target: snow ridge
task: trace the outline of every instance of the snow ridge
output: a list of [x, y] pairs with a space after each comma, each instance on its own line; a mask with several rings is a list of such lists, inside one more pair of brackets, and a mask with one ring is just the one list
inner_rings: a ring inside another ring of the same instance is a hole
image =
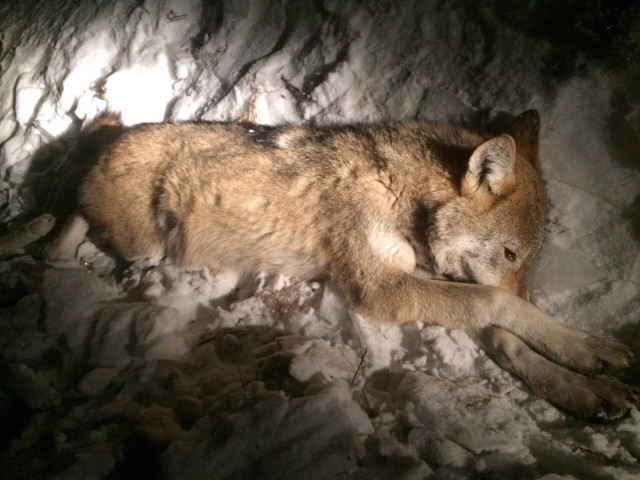
[[[49, 265], [37, 259], [37, 248], [0, 256], [0, 417], [5, 433], [0, 438], [0, 470], [6, 478], [344, 478], [562, 478], [631, 479], [640, 476], [640, 413], [636, 410], [614, 424], [588, 424], [556, 410], [495, 365], [464, 333], [415, 323], [401, 327], [376, 327], [350, 310], [332, 283], [302, 282], [281, 276], [244, 278], [237, 273], [180, 269], [168, 259], [149, 259], [126, 265], [85, 241], [73, 263]], [[640, 353], [640, 257], [636, 208], [640, 194], [640, 102], [637, 65], [611, 76], [592, 66], [560, 83], [540, 68], [555, 46], [517, 32], [496, 15], [496, 2], [348, 1], [179, 1], [174, 0], [93, 2], [24, 0], [0, 5], [0, 232], [62, 202], [69, 174], [66, 158], [82, 125], [106, 109], [120, 111], [126, 124], [172, 120], [250, 121], [262, 124], [364, 122], [420, 117], [492, 129], [509, 114], [536, 107], [542, 113], [542, 157], [551, 200], [547, 241], [530, 280], [534, 303], [571, 325], [617, 336]], [[626, 381], [637, 381], [640, 365], [635, 363]]]

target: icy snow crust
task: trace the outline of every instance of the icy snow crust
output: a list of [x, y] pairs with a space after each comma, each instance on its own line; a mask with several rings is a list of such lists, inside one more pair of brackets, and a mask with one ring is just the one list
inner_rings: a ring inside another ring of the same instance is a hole
[[[26, 255], [3, 259], [0, 274], [4, 288], [27, 285], [33, 292], [0, 312], [2, 422], [13, 439], [0, 460], [4, 478], [104, 479], [115, 478], [222, 479], [552, 478], [627, 479], [640, 477], [640, 412], [612, 424], [589, 424], [557, 411], [499, 368], [463, 333], [415, 323], [400, 327], [375, 327], [349, 310], [333, 285], [279, 277], [240, 278], [235, 272], [184, 271], [167, 260], [154, 259], [123, 266], [87, 241], [72, 264], [47, 265]], [[552, 47], [500, 25], [490, 2], [423, 2], [353, 1], [283, 2], [241, 1], [210, 2], [166, 1], [22, 2], [0, 8], [0, 201], [3, 222], [46, 209], [23, 189], [35, 154], [50, 146], [55, 151], [42, 175], [51, 180], [64, 176], [64, 155], [80, 124], [107, 108], [121, 112], [126, 123], [183, 119], [246, 120], [258, 123], [375, 121], [416, 117], [476, 124], [529, 108], [539, 108], [543, 119], [542, 154], [551, 202], [547, 242], [531, 280], [533, 302], [570, 325], [617, 336], [640, 353], [640, 257], [638, 232], [640, 100], [638, 69], [609, 75], [592, 68], [559, 84], [539, 69]], [[627, 381], [638, 381], [637, 363]]]

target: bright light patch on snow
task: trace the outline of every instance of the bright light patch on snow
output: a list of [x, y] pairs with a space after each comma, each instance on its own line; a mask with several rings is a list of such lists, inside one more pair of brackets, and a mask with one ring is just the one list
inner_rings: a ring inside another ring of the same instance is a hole
[[79, 98], [87, 95], [94, 96], [99, 87], [98, 83], [101, 77], [108, 73], [108, 69], [116, 54], [112, 39], [109, 31], [101, 31], [93, 35], [91, 39], [86, 39], [76, 47], [77, 40], [70, 45], [73, 49], [73, 55], [70, 60], [72, 68], [64, 80], [62, 86], [62, 94], [59, 101], [60, 106], [63, 111], [70, 111]]
[[[465, 333], [414, 322], [403, 326], [376, 326], [352, 310], [332, 282], [303, 282], [280, 275], [248, 278], [237, 272], [178, 268], [170, 259], [147, 259], [126, 265], [88, 240], [81, 245], [75, 262], [47, 264], [37, 258], [37, 248], [0, 259], [0, 447], [2, 478], [156, 478], [177, 479], [270, 478], [345, 479], [630, 479], [640, 478], [640, 412], [611, 424], [587, 423], [558, 411], [492, 362]], [[77, 125], [103, 111], [119, 112], [125, 124], [170, 120], [250, 121], [263, 124], [389, 121], [417, 117], [475, 126], [485, 126], [507, 113], [537, 108], [542, 116], [541, 153], [550, 199], [547, 241], [529, 281], [534, 303], [563, 321], [579, 328], [615, 335], [640, 353], [640, 254], [638, 232], [640, 188], [640, 66], [613, 73], [581, 59], [562, 79], [550, 75], [572, 51], [524, 34], [515, 9], [508, 23], [491, 2], [349, 1], [295, 2], [166, 0], [94, 2], [25, 0], [0, 4], [0, 217], [4, 223], [18, 219], [32, 203], [26, 180], [53, 187], [39, 197], [44, 204], [62, 192], [63, 181], [74, 171], [65, 162]], [[369, 240], [380, 252], [414, 262], [404, 243], [375, 228]], [[597, 13], [575, 11], [576, 22]], [[628, 378], [638, 379], [637, 362]], [[537, 2], [519, 2], [519, 8], [529, 8]]]
[[162, 56], [151, 66], [133, 66], [128, 69], [116, 72], [108, 77], [105, 86], [104, 97], [107, 101], [110, 109], [121, 113], [122, 122], [126, 125], [131, 125], [146, 122], [158, 122], [165, 119], [167, 105], [173, 97], [173, 80], [169, 71], [166, 57]]

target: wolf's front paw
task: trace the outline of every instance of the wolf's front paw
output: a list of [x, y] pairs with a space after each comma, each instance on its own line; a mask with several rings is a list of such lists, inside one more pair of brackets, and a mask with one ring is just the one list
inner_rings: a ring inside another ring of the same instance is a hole
[[579, 372], [589, 375], [604, 373], [611, 374], [615, 374], [628, 367], [634, 355], [630, 348], [618, 341], [612, 338], [594, 335], [582, 332], [575, 332], [575, 336], [574, 341], [569, 344], [561, 355], [561, 363]]
[[496, 289], [491, 291], [493, 312], [492, 319], [496, 326], [510, 331], [520, 338], [539, 354], [556, 363], [586, 375], [594, 375], [602, 373], [614, 374], [629, 366], [633, 353], [626, 345], [614, 339], [576, 330], [559, 323], [530, 303], [516, 297], [504, 290]]
[[586, 341], [592, 351], [599, 358], [599, 372], [610, 374], [615, 374], [628, 367], [634, 355], [631, 349], [624, 344], [612, 338], [589, 335]]
[[[614, 379], [603, 375], [593, 377], [572, 371], [580, 369], [592, 374], [603, 368], [621, 368], [627, 365], [630, 355], [629, 349], [615, 340], [574, 331], [570, 331], [571, 338], [565, 337], [566, 331], [560, 334], [562, 349], [548, 349], [563, 362], [555, 363], [532, 349], [519, 337], [508, 331], [497, 327], [491, 327], [486, 329], [477, 337], [485, 349], [499, 365], [521, 378], [536, 394], [562, 409], [588, 418], [614, 419], [624, 414], [633, 406], [638, 404], [640, 393], [632, 387], [621, 383]], [[573, 370], [557, 364], [562, 363]]]
[[589, 377], [567, 370], [563, 370], [559, 367], [556, 371], [539, 376], [539, 384], [531, 385], [536, 394], [562, 409], [584, 417], [605, 420], [614, 420], [626, 414], [633, 405], [637, 407], [640, 397], [640, 392], [607, 376]]

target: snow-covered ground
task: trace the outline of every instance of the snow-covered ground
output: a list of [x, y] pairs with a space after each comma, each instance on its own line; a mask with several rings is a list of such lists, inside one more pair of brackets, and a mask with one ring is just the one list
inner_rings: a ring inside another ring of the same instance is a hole
[[[334, 286], [280, 277], [239, 278], [234, 272], [185, 271], [159, 258], [125, 265], [85, 241], [74, 263], [49, 265], [25, 253], [0, 259], [0, 418], [1, 446], [0, 477], [12, 479], [148, 479], [162, 475], [169, 479], [301, 479], [538, 478], [631, 479], [640, 477], [640, 411], [612, 424], [594, 424], [567, 416], [531, 394], [521, 383], [497, 367], [464, 333], [415, 323], [400, 327], [374, 327], [348, 309]], [[543, 120], [541, 149], [551, 202], [547, 240], [531, 279], [532, 301], [567, 324], [618, 337], [640, 353], [640, 64], [608, 72], [574, 54], [581, 68], [556, 79], [548, 66], [558, 47], [510, 27], [493, 2], [237, 0], [206, 2], [184, 0], [79, 2], [24, 0], [0, 6], [0, 218], [4, 224], [58, 208], [68, 174], [64, 160], [82, 123], [107, 108], [121, 112], [125, 123], [184, 119], [245, 120], [267, 124], [290, 122], [341, 123], [418, 117], [477, 125], [497, 123], [503, 114], [537, 107]], [[637, 361], [625, 380], [637, 384], [640, 372]]]

